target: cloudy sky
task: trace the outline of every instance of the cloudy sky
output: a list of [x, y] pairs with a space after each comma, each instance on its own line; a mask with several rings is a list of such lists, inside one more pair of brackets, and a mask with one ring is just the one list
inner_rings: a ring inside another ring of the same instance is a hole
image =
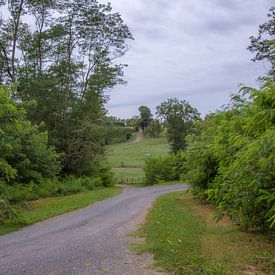
[[129, 83], [125, 86], [119, 86], [110, 92], [110, 100], [107, 106], [111, 115], [127, 118], [138, 114], [138, 106], [143, 105], [149, 106], [155, 112], [154, 108], [162, 101], [170, 97], [175, 97], [189, 101], [203, 116], [210, 111], [214, 111], [222, 105], [227, 103], [231, 92], [237, 91], [240, 83], [256, 86], [256, 78], [267, 71], [267, 64], [250, 62], [252, 55], [246, 49], [249, 44], [249, 36], [257, 34], [258, 25], [267, 20], [266, 14], [272, 5], [272, 0], [149, 0], [111, 0], [112, 8], [121, 14], [125, 22], [130, 28], [135, 40], [130, 42], [131, 49], [120, 61], [129, 65], [125, 70], [125, 78]]

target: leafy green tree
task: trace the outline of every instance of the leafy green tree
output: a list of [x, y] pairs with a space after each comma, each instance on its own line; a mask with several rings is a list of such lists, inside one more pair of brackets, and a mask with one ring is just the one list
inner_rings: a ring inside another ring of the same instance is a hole
[[126, 121], [127, 124], [133, 131], [138, 132], [139, 130], [140, 125], [139, 127], [140, 118], [139, 116], [135, 116], [131, 118]]
[[58, 157], [54, 149], [48, 145], [48, 137], [46, 132], [41, 132], [38, 126], [34, 126], [30, 122], [26, 120], [26, 115], [24, 109], [12, 100], [10, 91], [8, 91], [1, 87], [0, 90], [0, 170], [0, 179], [7, 183], [28, 183], [31, 181], [38, 183], [44, 178], [51, 178], [58, 174], [60, 170], [60, 166], [58, 161]]
[[106, 117], [105, 122], [105, 144], [112, 144], [126, 141], [130, 139], [132, 135], [133, 130], [127, 125], [126, 120], [114, 117]]
[[164, 120], [164, 122], [167, 128], [167, 133], [168, 139], [171, 145], [171, 149], [174, 154], [181, 150], [184, 150], [186, 146], [186, 142], [185, 138], [194, 130], [194, 122], [200, 119], [199, 113], [198, 113], [197, 109], [193, 108], [187, 101], [183, 100], [179, 101], [176, 97], [165, 101], [160, 104], [157, 108], [157, 115]]
[[146, 127], [148, 127], [149, 124], [152, 119], [152, 116], [150, 108], [146, 106], [141, 106], [139, 107], [140, 119], [140, 123], [139, 121], [141, 129], [144, 131]]
[[152, 119], [147, 127], [146, 126], [145, 133], [147, 136], [155, 138], [158, 137], [161, 131], [161, 125], [159, 120], [157, 119]]
[[268, 15], [269, 20], [265, 23], [260, 25], [259, 28], [258, 35], [257, 37], [251, 36], [250, 39], [250, 46], [247, 48], [253, 53], [255, 53], [255, 57], [251, 60], [256, 61], [266, 60], [270, 63], [271, 67], [269, 74], [273, 77], [273, 82], [275, 79], [275, 25], [275, 7], [274, 7], [270, 9], [270, 13]]
[[[123, 84], [123, 65], [114, 60], [124, 55], [128, 48], [127, 40], [132, 39], [132, 35], [118, 13], [113, 13], [110, 4], [100, 4], [95, 0], [86, 1], [82, 0], [64, 0], [60, 1], [50, 0], [37, 1], [33, 0], [18, 0], [16, 1], [6, 1], [9, 12], [9, 18], [0, 24], [0, 82], [5, 83], [12, 83], [17, 82], [17, 87], [14, 91], [13, 97], [22, 102], [27, 110], [27, 118], [37, 125], [44, 124], [44, 128], [49, 134], [49, 141], [62, 156], [62, 175], [78, 173], [83, 170], [87, 173], [89, 168], [102, 158], [104, 141], [103, 131], [106, 112], [104, 105], [108, 99], [105, 92], [118, 84]], [[24, 22], [26, 13], [32, 17], [34, 24], [32, 28], [28, 22]], [[53, 17], [51, 14], [58, 15]]]

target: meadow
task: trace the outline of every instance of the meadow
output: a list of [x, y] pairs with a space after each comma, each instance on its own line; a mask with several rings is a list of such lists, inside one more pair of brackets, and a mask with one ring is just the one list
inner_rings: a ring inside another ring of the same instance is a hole
[[132, 143], [126, 142], [107, 146], [107, 157], [108, 161], [111, 166], [116, 178], [117, 182], [122, 183], [135, 183], [142, 182], [144, 175], [143, 169], [145, 162], [146, 158], [165, 156], [165, 155], [169, 154], [170, 148], [164, 133], [163, 133], [157, 138], [150, 138], [146, 137], [142, 138], [140, 142], [136, 143]]

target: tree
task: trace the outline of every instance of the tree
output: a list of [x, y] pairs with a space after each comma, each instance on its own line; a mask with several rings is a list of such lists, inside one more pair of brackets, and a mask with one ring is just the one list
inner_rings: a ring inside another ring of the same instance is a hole
[[57, 154], [53, 148], [48, 143], [48, 137], [46, 132], [41, 132], [38, 126], [32, 125], [26, 118], [25, 110], [19, 105], [12, 100], [10, 91], [0, 87], [0, 160], [0, 179], [7, 183], [28, 183], [31, 181], [38, 183], [44, 178], [51, 178], [58, 174], [60, 170], [60, 167]]
[[270, 63], [271, 67], [269, 74], [273, 76], [273, 80], [274, 82], [275, 74], [275, 20], [275, 7], [274, 7], [270, 9], [270, 14], [269, 12], [268, 16], [270, 20], [263, 24], [259, 26], [258, 36], [257, 37], [251, 36], [250, 39], [250, 46], [247, 48], [253, 53], [255, 53], [255, 57], [251, 60], [256, 61], [266, 60]]
[[171, 149], [174, 154], [181, 150], [184, 150], [186, 146], [186, 141], [185, 139], [188, 134], [192, 133], [194, 124], [194, 121], [199, 120], [200, 118], [199, 114], [196, 108], [193, 108], [187, 101], [183, 100], [180, 101], [176, 98], [170, 98], [160, 104], [157, 108], [157, 113], [158, 117], [162, 118], [167, 128], [167, 132], [168, 140], [171, 145]]
[[140, 121], [140, 117], [139, 116], [135, 116], [127, 120], [127, 126], [129, 126], [133, 131], [138, 132], [139, 130]]
[[[35, 124], [44, 124], [44, 128], [49, 134], [49, 141], [62, 156], [63, 174], [88, 173], [89, 168], [102, 158], [104, 141], [103, 130], [106, 113], [104, 105], [108, 99], [105, 92], [118, 84], [123, 84], [123, 72], [124, 64], [120, 64], [115, 60], [125, 54], [128, 49], [127, 40], [132, 39], [132, 35], [119, 14], [113, 12], [110, 4], [100, 4], [95, 0], [64, 0], [60, 1], [52, 0], [17, 0], [15, 1], [6, 1], [9, 12], [9, 18], [1, 22], [0, 29], [0, 81], [5, 84], [17, 82], [13, 97], [24, 104], [27, 111], [27, 117]], [[33, 20], [33, 26], [25, 19], [24, 14], [28, 14]]]
[[159, 120], [157, 119], [152, 119], [147, 127], [145, 131], [145, 133], [147, 136], [155, 138], [158, 137], [161, 131], [161, 125]]
[[152, 116], [150, 108], [146, 106], [141, 106], [139, 107], [140, 119], [140, 126], [143, 131], [144, 131], [144, 130], [149, 124], [152, 118]]

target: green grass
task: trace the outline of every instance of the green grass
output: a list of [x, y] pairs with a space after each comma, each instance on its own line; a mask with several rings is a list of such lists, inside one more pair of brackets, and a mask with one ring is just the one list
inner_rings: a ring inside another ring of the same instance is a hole
[[[90, 205], [94, 203], [111, 197], [119, 194], [123, 191], [119, 188], [115, 187], [108, 188], [104, 188], [96, 190], [84, 192], [72, 195], [65, 196], [52, 198], [40, 199], [39, 200], [30, 202], [28, 208], [24, 208], [22, 207], [18, 208], [19, 215], [23, 217], [26, 222], [26, 225], [34, 224], [35, 223], [64, 213]], [[23, 226], [19, 224], [7, 224], [5, 225], [0, 225], [0, 235], [10, 233], [19, 229]]]
[[131, 179], [138, 180], [136, 179], [142, 180], [144, 176], [143, 168], [144, 166], [146, 157], [156, 157], [166, 155], [170, 152], [169, 145], [166, 138], [163, 133], [160, 137], [156, 138], [144, 138], [138, 143], [133, 144], [129, 144], [129, 142], [116, 144], [107, 146], [107, 157], [110, 164], [116, 176], [120, 182], [122, 178], [125, 182], [128, 179], [131, 183]]
[[135, 178], [140, 178], [144, 177], [144, 173], [143, 168], [139, 168], [127, 167], [123, 168], [123, 167], [116, 168], [118, 167], [113, 167], [112, 169], [116, 176], [116, 177], [121, 178], [121, 177], [126, 178], [124, 177]]
[[136, 233], [139, 236], [145, 237], [145, 243], [141, 244], [137, 244], [132, 247], [139, 253], [146, 252], [154, 253], [155, 265], [161, 267], [167, 271], [173, 271], [177, 274], [243, 274], [244, 271], [251, 271], [251, 274], [258, 274], [257, 272], [262, 271], [268, 274], [275, 274], [275, 254], [274, 245], [270, 242], [261, 234], [242, 232], [226, 218], [218, 223], [214, 223], [212, 218], [216, 210], [207, 205], [203, 205], [192, 197], [192, 195], [186, 192], [177, 192], [160, 197], [155, 203], [153, 207], [147, 216], [146, 221], [141, 230]]

